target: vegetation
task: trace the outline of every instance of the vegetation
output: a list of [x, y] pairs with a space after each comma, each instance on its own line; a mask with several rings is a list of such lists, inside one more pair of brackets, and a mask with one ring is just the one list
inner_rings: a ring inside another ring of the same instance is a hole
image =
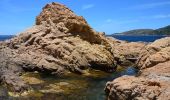
[[154, 30], [155, 29], [140, 29], [132, 30], [125, 32], [112, 34], [115, 35], [170, 35], [170, 25], [168, 26]]
[[157, 32], [162, 35], [170, 35], [170, 25], [159, 29], [157, 29]]

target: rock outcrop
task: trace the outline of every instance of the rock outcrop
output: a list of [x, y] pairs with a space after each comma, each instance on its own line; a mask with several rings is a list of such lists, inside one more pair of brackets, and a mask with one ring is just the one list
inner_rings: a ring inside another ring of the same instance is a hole
[[43, 73], [50, 74], [61, 75], [69, 71], [80, 74], [83, 74], [86, 69], [92, 68], [110, 72], [114, 71], [116, 68], [115, 60], [114, 59], [112, 49], [108, 39], [101, 33], [95, 31], [88, 25], [86, 21], [82, 16], [78, 16], [73, 13], [70, 9], [65, 6], [61, 4], [56, 3], [52, 3], [46, 5], [43, 10], [40, 14], [36, 19], [36, 25], [17, 36], [8, 41], [1, 43], [0, 56], [0, 62], [2, 62], [0, 67], [1, 81], [11, 87], [16, 91], [21, 91], [26, 89], [26, 84], [18, 76], [24, 71], [37, 71]]
[[170, 37], [168, 37], [158, 40], [156, 40], [156, 41], [152, 43], [147, 46], [146, 47], [143, 51], [140, 56], [140, 58], [137, 62], [137, 66], [139, 69], [143, 69], [147, 68], [152, 67], [160, 63], [162, 63], [170, 60]]
[[107, 83], [105, 89], [108, 99], [109, 100], [155, 100], [169, 100], [170, 98], [170, 87], [169, 89], [170, 81], [170, 58], [169, 60], [170, 54], [170, 49], [169, 51], [170, 45], [170, 38], [168, 37], [158, 40], [157, 40], [154, 42], [145, 47], [141, 54], [140, 58], [137, 63], [137, 66], [140, 70], [137, 76], [123, 76], [112, 81]]
[[134, 64], [138, 60], [139, 56], [141, 53], [142, 51], [143, 53], [143, 48], [145, 48], [146, 44], [147, 43], [139, 42], [128, 42], [114, 39], [113, 37], [112, 40], [110, 40], [112, 44], [112, 48], [114, 48], [113, 51], [114, 57], [117, 62], [118, 65], [125, 66], [129, 66]]
[[[7, 84], [10, 90], [13, 90], [17, 92], [23, 91], [28, 89], [28, 87], [25, 82], [20, 79], [19, 76], [21, 74], [22, 70], [21, 65], [19, 65], [18, 59], [19, 58], [15, 57], [15, 51], [10, 49], [6, 47], [2, 49], [0, 49], [0, 82], [4, 84]], [[11, 59], [12, 58], [14, 59]], [[21, 59], [20, 60], [21, 62]]]

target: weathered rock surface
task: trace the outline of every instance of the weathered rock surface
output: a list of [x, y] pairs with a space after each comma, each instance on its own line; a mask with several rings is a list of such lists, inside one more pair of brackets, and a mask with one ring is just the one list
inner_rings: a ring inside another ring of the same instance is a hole
[[12, 86], [15, 91], [20, 91], [25, 90], [26, 85], [19, 77], [20, 73], [24, 71], [36, 71], [44, 73], [60, 75], [68, 71], [69, 71], [81, 74], [84, 73], [84, 70], [91, 68], [102, 70], [109, 72], [115, 71], [116, 67], [115, 61], [114, 59], [111, 45], [106, 37], [101, 33], [96, 32], [90, 27], [82, 16], [77, 16], [69, 9], [65, 6], [61, 4], [56, 3], [52, 3], [46, 5], [43, 10], [40, 14], [36, 19], [36, 25], [17, 36], [8, 41], [1, 43], [0, 50], [0, 67], [1, 81], [11, 87]]
[[116, 79], [111, 82], [108, 82], [106, 85], [105, 89], [108, 99], [109, 100], [155, 100], [170, 100], [170, 87], [169, 89], [170, 81], [170, 67], [169, 52], [170, 54], [169, 47], [170, 46], [169, 44], [170, 38], [169, 37], [162, 39], [158, 40], [153, 43], [149, 44], [143, 52], [145, 53], [141, 54], [141, 57], [138, 62], [138, 68], [140, 68], [141, 69], [138, 76], [124, 76]]
[[156, 41], [147, 46], [146, 46], [145, 50], [141, 53], [140, 58], [137, 63], [137, 67], [140, 69], [144, 69], [150, 67], [152, 67], [160, 63], [162, 63], [170, 60], [170, 37], [168, 37], [158, 40], [156, 40]]
[[[28, 87], [25, 82], [20, 79], [19, 76], [20, 75], [22, 71], [21, 66], [19, 63], [20, 62], [16, 62], [20, 59], [16, 58], [15, 53], [16, 52], [10, 49], [5, 47], [4, 49], [0, 49], [0, 81], [3, 83], [8, 85], [10, 89], [10, 90], [14, 90], [18, 92], [21, 91], [27, 90]], [[14, 59], [11, 59], [12, 58]]]
[[114, 39], [110, 40], [114, 42], [110, 42], [112, 43], [112, 48], [114, 48], [113, 50], [114, 54], [113, 52], [115, 59], [116, 59], [118, 64], [123, 66], [127, 66], [135, 63], [139, 57], [140, 54], [143, 50], [144, 47], [145, 49], [146, 43], [138, 42], [129, 42], [118, 40], [117, 41]]

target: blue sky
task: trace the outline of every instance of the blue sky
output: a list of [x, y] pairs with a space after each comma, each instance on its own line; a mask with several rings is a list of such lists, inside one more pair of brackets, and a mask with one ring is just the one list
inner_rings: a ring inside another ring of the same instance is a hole
[[133, 29], [146, 28], [152, 28], [154, 29], [168, 25], [170, 25], [170, 0], [0, 0], [0, 35], [2, 34], [3, 35], [16, 34], [34, 25], [35, 21], [35, 17], [40, 13], [43, 6], [48, 3], [53, 2], [57, 2], [62, 3], [69, 7], [71, 9], [77, 14], [83, 16], [94, 29], [98, 31], [105, 32], [109, 34], [117, 32], [121, 32]]

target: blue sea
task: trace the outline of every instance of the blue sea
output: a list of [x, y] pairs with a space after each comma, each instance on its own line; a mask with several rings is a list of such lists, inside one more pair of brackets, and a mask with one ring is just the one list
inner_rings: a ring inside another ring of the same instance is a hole
[[[158, 39], [160, 39], [168, 36], [133, 36], [119, 35], [114, 35], [111, 37], [117, 38], [115, 39], [123, 40], [131, 42], [152, 42]], [[15, 36], [11, 35], [0, 35], [0, 41], [5, 41], [3, 40], [9, 39]]]
[[3, 41], [9, 39], [13, 37], [13, 35], [0, 35], [0, 41]]
[[113, 35], [111, 36], [117, 39], [122, 40], [123, 40], [131, 42], [152, 42], [158, 39], [160, 39], [168, 36], [162, 36], [158, 35], [152, 36], [137, 36], [123, 35]]

